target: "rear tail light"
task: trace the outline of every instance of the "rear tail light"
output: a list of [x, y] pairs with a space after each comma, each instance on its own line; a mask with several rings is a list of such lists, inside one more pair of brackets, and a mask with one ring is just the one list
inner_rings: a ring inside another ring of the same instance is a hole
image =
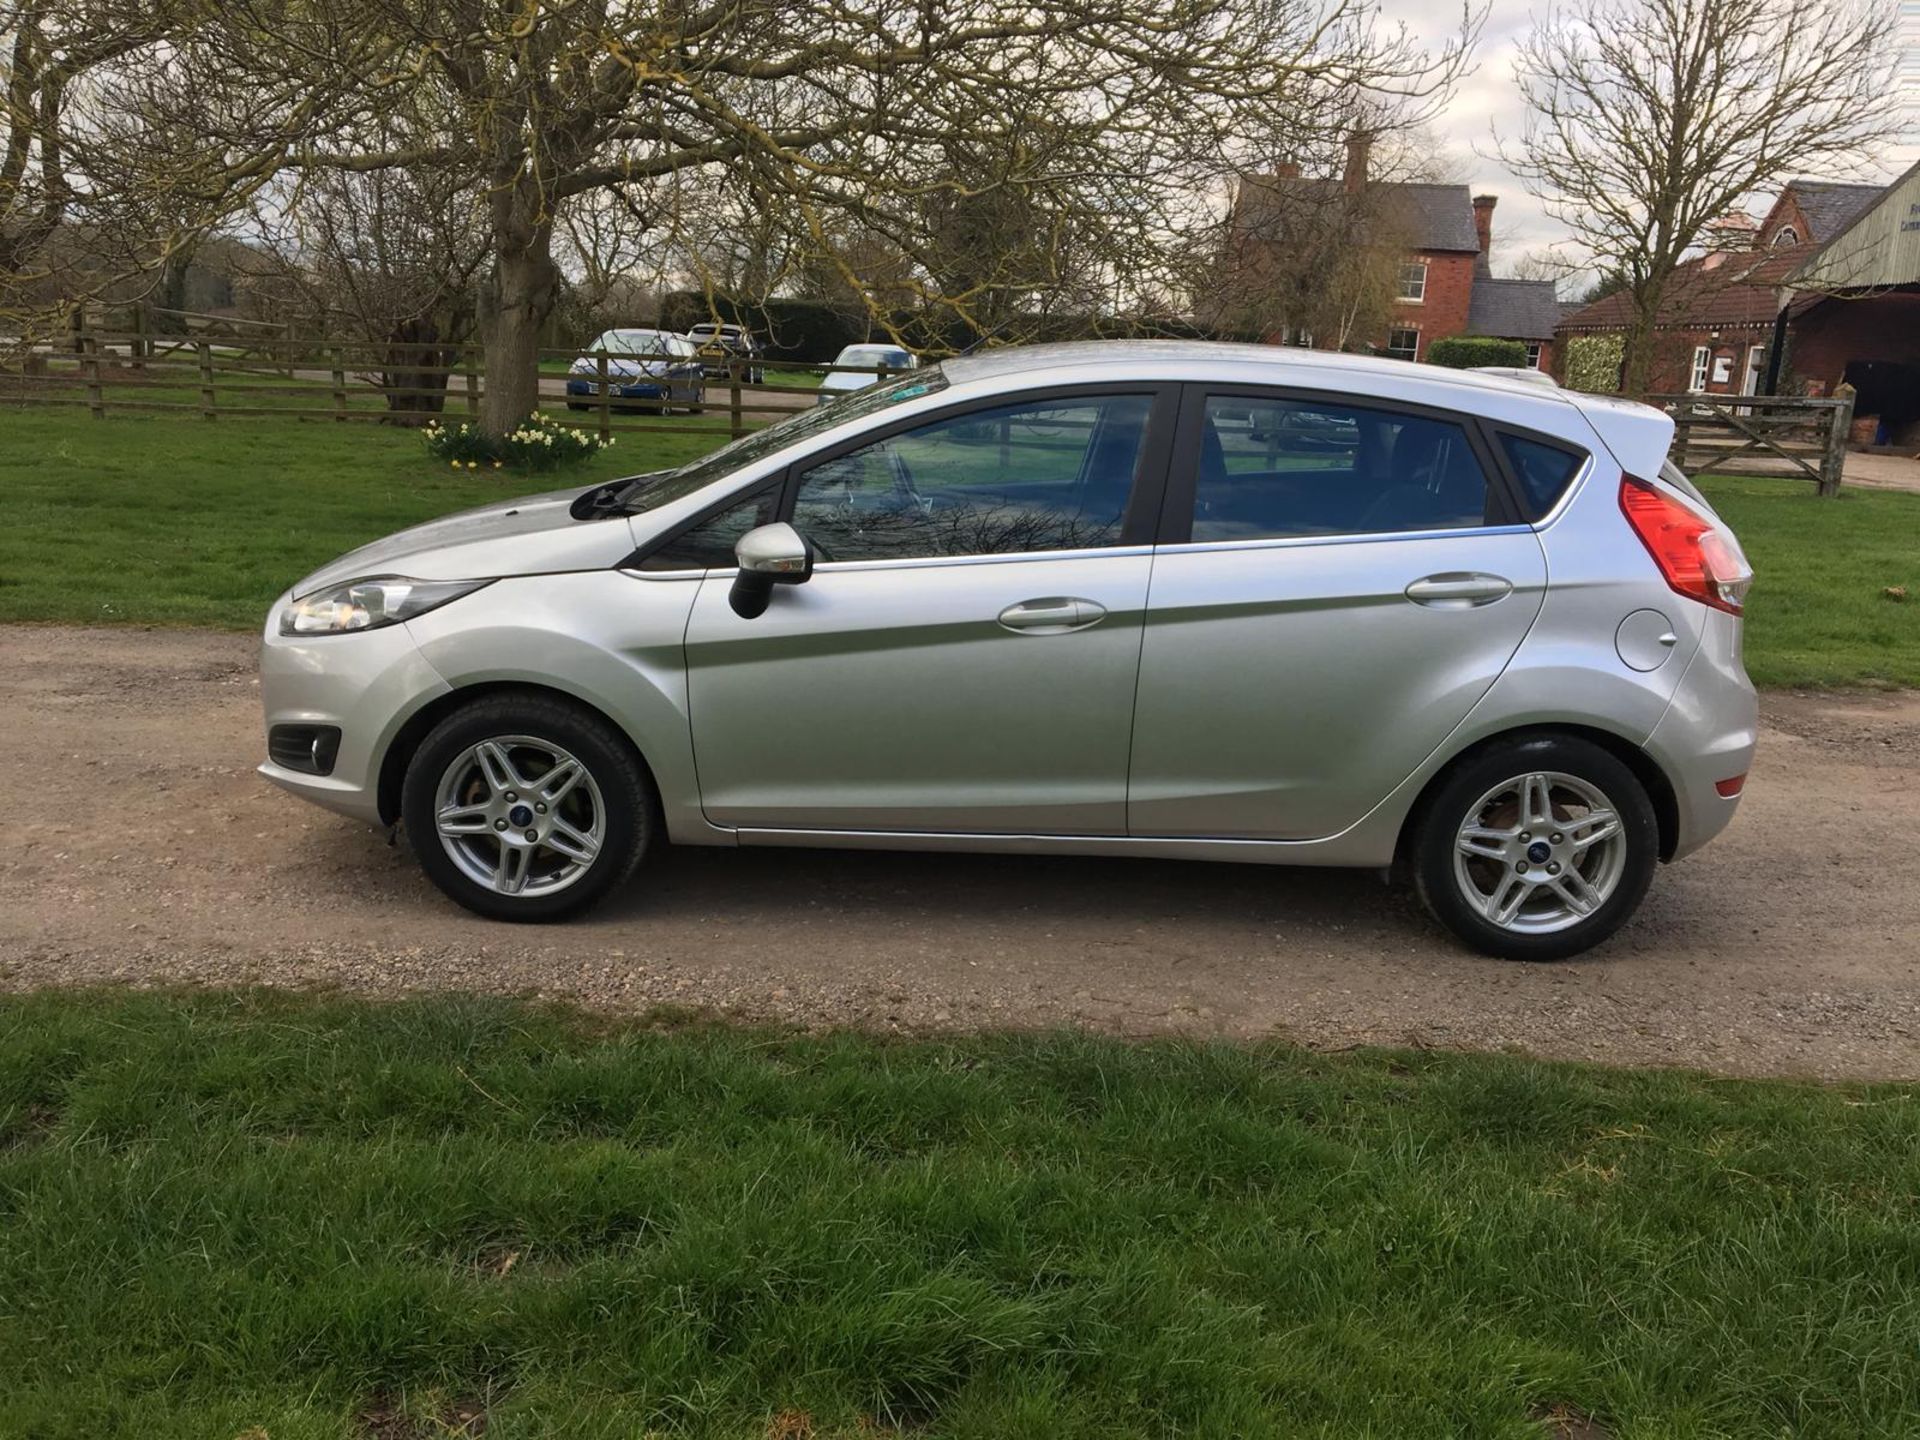
[[1624, 514], [1672, 589], [1683, 596], [1739, 616], [1753, 575], [1738, 548], [1715, 522], [1645, 481], [1626, 475], [1621, 483], [1620, 502]]

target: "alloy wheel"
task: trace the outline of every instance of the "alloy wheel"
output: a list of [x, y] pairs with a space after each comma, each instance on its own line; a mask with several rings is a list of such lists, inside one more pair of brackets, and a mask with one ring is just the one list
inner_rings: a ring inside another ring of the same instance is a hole
[[583, 762], [553, 742], [526, 735], [504, 735], [480, 741], [460, 752], [443, 771], [436, 793], [434, 826], [442, 847], [464, 874], [481, 886], [505, 896], [549, 895], [566, 889], [585, 875], [599, 854], [606, 837], [606, 810], [599, 787]]
[[1627, 833], [1618, 808], [1591, 782], [1560, 772], [1533, 772], [1511, 778], [1487, 791], [1467, 812], [1455, 838], [1454, 877], [1464, 899], [1489, 923], [1515, 933], [1546, 934], [1568, 929], [1596, 913], [1617, 890], [1627, 867]]

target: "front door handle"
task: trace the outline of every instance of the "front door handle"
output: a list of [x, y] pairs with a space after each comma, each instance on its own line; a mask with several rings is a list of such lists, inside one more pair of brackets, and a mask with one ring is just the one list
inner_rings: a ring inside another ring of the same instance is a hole
[[1477, 572], [1448, 572], [1422, 578], [1409, 584], [1404, 592], [1409, 600], [1433, 608], [1473, 608], [1494, 603], [1512, 592], [1513, 584], [1503, 577]]
[[1090, 600], [1074, 597], [1047, 597], [1016, 603], [999, 612], [998, 620], [1001, 626], [1017, 633], [1043, 635], [1069, 633], [1098, 623], [1107, 613], [1105, 608]]

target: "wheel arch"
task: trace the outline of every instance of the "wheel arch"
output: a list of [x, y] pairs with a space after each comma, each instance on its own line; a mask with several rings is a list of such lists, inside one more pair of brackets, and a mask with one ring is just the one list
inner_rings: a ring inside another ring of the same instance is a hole
[[478, 700], [506, 695], [525, 695], [557, 700], [586, 711], [605, 723], [630, 750], [658, 794], [658, 778], [649, 759], [625, 726], [594, 702], [562, 687], [517, 679], [481, 681], [457, 687], [434, 698], [410, 715], [390, 740], [380, 762], [377, 785], [377, 802], [382, 825], [394, 825], [401, 815], [401, 794], [409, 762], [428, 734], [447, 716]]
[[1495, 745], [1536, 738], [1567, 737], [1584, 740], [1601, 748], [1627, 766], [1644, 788], [1655, 813], [1659, 839], [1659, 860], [1671, 861], [1678, 845], [1680, 826], [1678, 801], [1672, 783], [1658, 762], [1642, 747], [1612, 731], [1571, 721], [1521, 725], [1479, 738], [1452, 756], [1429, 777], [1403, 818], [1396, 843], [1394, 869], [1398, 874], [1406, 871], [1412, 839], [1424, 819], [1432, 798], [1458, 768]]

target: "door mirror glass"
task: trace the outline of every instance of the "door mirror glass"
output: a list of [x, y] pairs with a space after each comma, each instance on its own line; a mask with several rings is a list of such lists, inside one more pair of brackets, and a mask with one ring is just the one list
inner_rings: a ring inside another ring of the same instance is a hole
[[755, 527], [740, 538], [734, 549], [738, 572], [730, 592], [730, 607], [743, 618], [755, 618], [766, 610], [775, 584], [802, 584], [812, 576], [815, 550], [792, 525], [782, 522]]

